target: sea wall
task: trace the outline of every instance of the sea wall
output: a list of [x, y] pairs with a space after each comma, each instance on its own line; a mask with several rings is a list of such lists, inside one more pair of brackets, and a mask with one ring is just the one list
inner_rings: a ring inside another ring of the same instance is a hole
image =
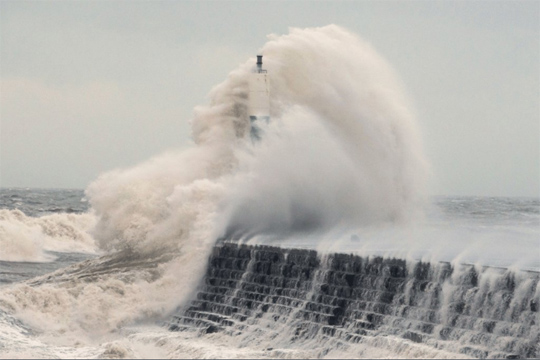
[[206, 275], [195, 299], [177, 313], [169, 323], [170, 331], [197, 330], [205, 333], [222, 332], [236, 337], [249, 335], [251, 339], [263, 338], [292, 344], [310, 341], [323, 349], [362, 345], [400, 348], [418, 345], [446, 354], [480, 358], [539, 358], [540, 329], [538, 273], [465, 265], [452, 266], [448, 263], [408, 262], [404, 260], [339, 254], [320, 256], [312, 250], [240, 245], [228, 243], [216, 246], [210, 258]]

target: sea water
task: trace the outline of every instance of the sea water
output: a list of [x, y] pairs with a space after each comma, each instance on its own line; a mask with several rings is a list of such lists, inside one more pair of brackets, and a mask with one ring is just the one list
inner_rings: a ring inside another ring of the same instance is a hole
[[[122, 324], [108, 334], [83, 334], [77, 326], [68, 326], [60, 331], [53, 326], [48, 330], [48, 326], [34, 328], [25, 321], [26, 315], [12, 310], [8, 303], [0, 301], [0, 357], [101, 357], [144, 357], [203, 358], [214, 357], [229, 358], [274, 357], [278, 356], [301, 358], [317, 355], [316, 350], [287, 348], [271, 350], [236, 346], [234, 341], [221, 334], [201, 335], [194, 332], [178, 333], [166, 331], [166, 318], [153, 320], [143, 319]], [[490, 255], [483, 264], [500, 266], [513, 265], [522, 253], [525, 258], [531, 252], [536, 253], [531, 262], [523, 264], [525, 268], [540, 271], [538, 252], [540, 248], [540, 200], [536, 198], [458, 197], [433, 197], [431, 208], [424, 225], [428, 229], [422, 236], [454, 237], [467, 236], [459, 245], [473, 247], [479, 254], [484, 251]], [[88, 207], [83, 190], [4, 189], [0, 189], [0, 212], [16, 212], [24, 208], [25, 224], [38, 224], [51, 215], [58, 214], [80, 216], [88, 216]], [[35, 283], [29, 286], [40, 286], [35, 279], [40, 276], [41, 281], [54, 271], [90, 259], [99, 258], [99, 250], [90, 251], [86, 245], [83, 252], [63, 251], [47, 250], [48, 246], [54, 246], [55, 242], [50, 239], [35, 243], [46, 256], [46, 261], [37, 260], [32, 257], [18, 261], [0, 261], [0, 294], [17, 285]], [[374, 249], [385, 235], [396, 236], [396, 231], [381, 228], [357, 237], [341, 239], [340, 246], [348, 252], [369, 253], [383, 253], [382, 249]], [[292, 247], [318, 247], [317, 243], [297, 240], [286, 245]], [[45, 312], [55, 305], [46, 303], [51, 299], [45, 296], [40, 304]], [[392, 356], [392, 352], [381, 348], [379, 353], [370, 352], [370, 356]], [[5, 216], [0, 221], [0, 229], [6, 227], [12, 218]], [[370, 249], [365, 249], [370, 234], [374, 239]], [[73, 229], [73, 233], [91, 231], [84, 227]], [[62, 289], [62, 282], [57, 282], [49, 284]], [[0, 240], [3, 246], [8, 240], [3, 234]], [[64, 238], [56, 241], [78, 241], [76, 236], [72, 240]], [[64, 316], [60, 310], [53, 315], [59, 318]], [[54, 238], [54, 234], [50, 232], [41, 236]], [[29, 291], [19, 296], [36, 296]], [[59, 216], [58, 220], [62, 225], [66, 220]], [[98, 296], [94, 301], [99, 301], [99, 293], [88, 296]], [[493, 247], [489, 243], [489, 238], [493, 239]], [[188, 294], [193, 289], [184, 289]], [[15, 226], [22, 226], [18, 220]], [[70, 288], [66, 286], [65, 291], [69, 292]], [[476, 259], [471, 255], [469, 261]]]

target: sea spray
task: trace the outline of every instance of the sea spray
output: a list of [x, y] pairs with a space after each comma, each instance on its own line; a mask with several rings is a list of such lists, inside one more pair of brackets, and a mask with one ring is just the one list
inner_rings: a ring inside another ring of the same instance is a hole
[[225, 237], [251, 236], [261, 232], [282, 236], [290, 232], [323, 230], [345, 225], [356, 226], [384, 222], [405, 221], [415, 217], [422, 207], [427, 171], [418, 132], [409, 103], [390, 66], [367, 43], [336, 25], [312, 29], [291, 29], [289, 36], [273, 37], [262, 49], [270, 81], [271, 103], [271, 123], [265, 128], [265, 140], [255, 146], [237, 147], [238, 171], [234, 173], [230, 190], [223, 204], [225, 216], [222, 220]]
[[210, 227], [202, 238], [240, 233], [312, 231], [344, 224], [366, 224], [407, 219], [419, 211], [425, 185], [426, 167], [416, 126], [408, 102], [390, 66], [366, 43], [340, 27], [328, 26], [314, 29], [292, 29], [289, 35], [273, 37], [262, 49], [269, 75], [271, 92], [271, 122], [265, 130], [265, 138], [258, 144], [251, 144], [248, 135], [249, 121], [247, 111], [248, 81], [252, 65], [252, 59], [231, 73], [225, 82], [212, 90], [210, 106], [197, 108], [192, 123], [194, 141], [198, 145], [185, 152], [167, 154], [131, 169], [106, 174], [91, 185], [87, 191], [90, 202], [100, 219], [94, 235], [105, 249], [140, 246], [154, 249], [161, 246], [174, 249], [184, 246], [186, 242], [201, 241], [190, 236], [191, 231], [198, 230], [199, 221]]
[[291, 29], [289, 36], [275, 36], [262, 48], [271, 83], [271, 121], [260, 144], [252, 144], [249, 138], [249, 121], [247, 111], [248, 80], [253, 62], [253, 58], [232, 72], [225, 81], [211, 90], [209, 106], [196, 108], [192, 124], [194, 146], [184, 151], [171, 151], [130, 169], [116, 170], [103, 175], [90, 185], [86, 192], [97, 222], [92, 233], [100, 249], [110, 255], [67, 268], [29, 283], [16, 285], [2, 292], [0, 303], [39, 331], [91, 335], [94, 340], [134, 321], [163, 319], [191, 295], [204, 271], [209, 254], [217, 238], [225, 235], [242, 236], [273, 233], [282, 236], [292, 233], [321, 231], [343, 225], [365, 225], [408, 220], [422, 205], [426, 169], [418, 134], [410, 107], [390, 66], [365, 42], [342, 28], [333, 25], [321, 28]]

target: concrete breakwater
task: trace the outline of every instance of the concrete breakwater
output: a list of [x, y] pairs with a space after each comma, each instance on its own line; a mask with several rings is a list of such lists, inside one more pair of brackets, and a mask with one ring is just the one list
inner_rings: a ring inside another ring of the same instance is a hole
[[319, 255], [313, 250], [279, 248], [266, 246], [251, 246], [226, 243], [215, 247], [209, 261], [207, 272], [195, 298], [170, 320], [169, 329], [175, 331], [195, 330], [207, 333], [221, 332], [246, 342], [283, 346], [303, 344], [320, 349], [320, 356], [335, 348], [349, 349], [354, 353], [355, 346], [386, 348], [394, 353], [409, 356], [416, 354], [433, 357], [518, 358], [540, 358], [539, 273], [466, 265], [453, 265], [449, 263], [428, 263], [378, 257], [364, 257], [346, 254]]

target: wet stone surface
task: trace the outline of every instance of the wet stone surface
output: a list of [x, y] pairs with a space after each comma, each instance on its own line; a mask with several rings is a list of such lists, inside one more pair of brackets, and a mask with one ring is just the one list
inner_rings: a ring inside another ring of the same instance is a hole
[[322, 256], [311, 250], [289, 249], [261, 246], [250, 246], [227, 243], [215, 247], [211, 256], [204, 282], [194, 300], [171, 319], [169, 326], [170, 331], [197, 330], [204, 333], [223, 332], [233, 335], [252, 331], [287, 334], [291, 342], [308, 339], [334, 340], [338, 343], [357, 343], [374, 336], [395, 336], [406, 342], [420, 343], [454, 353], [477, 358], [539, 358], [540, 329], [538, 273], [528, 272], [514, 272], [504, 269], [485, 268], [462, 265], [454, 267], [448, 263], [408, 263], [404, 260], [375, 257], [366, 258], [347, 254], [333, 254]]

